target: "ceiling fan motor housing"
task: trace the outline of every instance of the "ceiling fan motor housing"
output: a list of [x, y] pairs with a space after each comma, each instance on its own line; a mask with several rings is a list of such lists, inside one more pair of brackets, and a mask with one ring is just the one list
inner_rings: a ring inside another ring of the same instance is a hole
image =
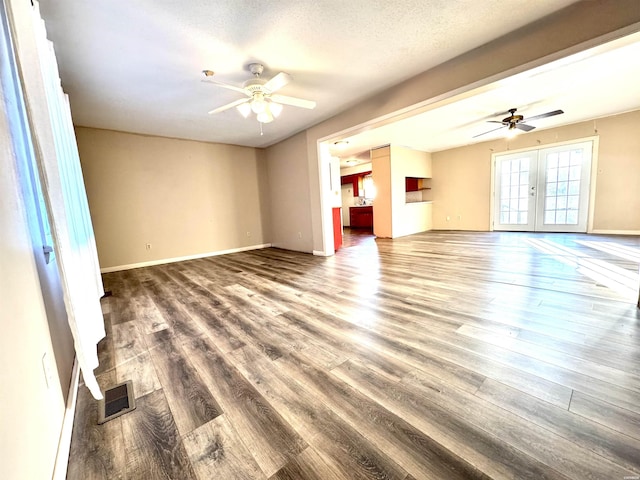
[[250, 92], [253, 93], [263, 92], [264, 90], [263, 86], [266, 82], [266, 80], [259, 78], [254, 78], [247, 81], [243, 84], [243, 88], [244, 88]]

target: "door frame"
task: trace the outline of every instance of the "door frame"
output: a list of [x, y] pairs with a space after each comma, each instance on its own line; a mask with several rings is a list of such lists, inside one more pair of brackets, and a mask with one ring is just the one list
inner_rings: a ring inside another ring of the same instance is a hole
[[489, 231], [494, 231], [495, 211], [495, 182], [496, 156], [507, 155], [531, 151], [537, 151], [543, 149], [556, 147], [589, 141], [593, 142], [593, 147], [591, 163], [591, 173], [589, 190], [588, 207], [587, 233], [593, 233], [594, 208], [598, 168], [599, 134], [594, 136], [584, 137], [558, 142], [527, 147], [512, 150], [508, 149], [504, 151], [494, 152], [491, 153], [490, 169], [490, 200], [489, 211], [490, 215], [489, 222]]

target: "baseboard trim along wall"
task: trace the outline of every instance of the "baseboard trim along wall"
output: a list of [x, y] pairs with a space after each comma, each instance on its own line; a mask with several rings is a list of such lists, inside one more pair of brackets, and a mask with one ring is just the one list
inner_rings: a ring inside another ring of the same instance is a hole
[[627, 235], [636, 236], [640, 235], [640, 230], [604, 230], [596, 229], [598, 230], [593, 230], [589, 233], [595, 234], [616, 235]]
[[271, 247], [270, 243], [262, 244], [212, 252], [198, 254], [186, 256], [155, 260], [145, 262], [101, 268], [101, 273], [106, 273], [144, 267], [177, 262], [214, 256], [240, 252], [259, 249]]
[[312, 253], [315, 256], [328, 256], [326, 252], [325, 251], [313, 250]]
[[80, 369], [76, 358], [74, 362], [69, 390], [57, 452], [52, 480], [66, 480], [74, 420], [79, 383]]

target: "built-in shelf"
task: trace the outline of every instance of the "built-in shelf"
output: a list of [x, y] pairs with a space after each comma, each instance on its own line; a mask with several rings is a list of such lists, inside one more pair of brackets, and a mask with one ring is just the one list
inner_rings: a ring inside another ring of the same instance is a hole
[[406, 203], [416, 203], [429, 202], [432, 200], [431, 195], [431, 178], [411, 177], [405, 177], [405, 185]]

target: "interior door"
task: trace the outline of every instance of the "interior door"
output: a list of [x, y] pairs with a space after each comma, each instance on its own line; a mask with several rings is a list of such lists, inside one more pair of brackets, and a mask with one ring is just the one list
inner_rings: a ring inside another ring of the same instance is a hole
[[572, 144], [496, 156], [495, 175], [494, 230], [562, 232], [586, 232], [588, 219], [589, 191], [593, 141]]

